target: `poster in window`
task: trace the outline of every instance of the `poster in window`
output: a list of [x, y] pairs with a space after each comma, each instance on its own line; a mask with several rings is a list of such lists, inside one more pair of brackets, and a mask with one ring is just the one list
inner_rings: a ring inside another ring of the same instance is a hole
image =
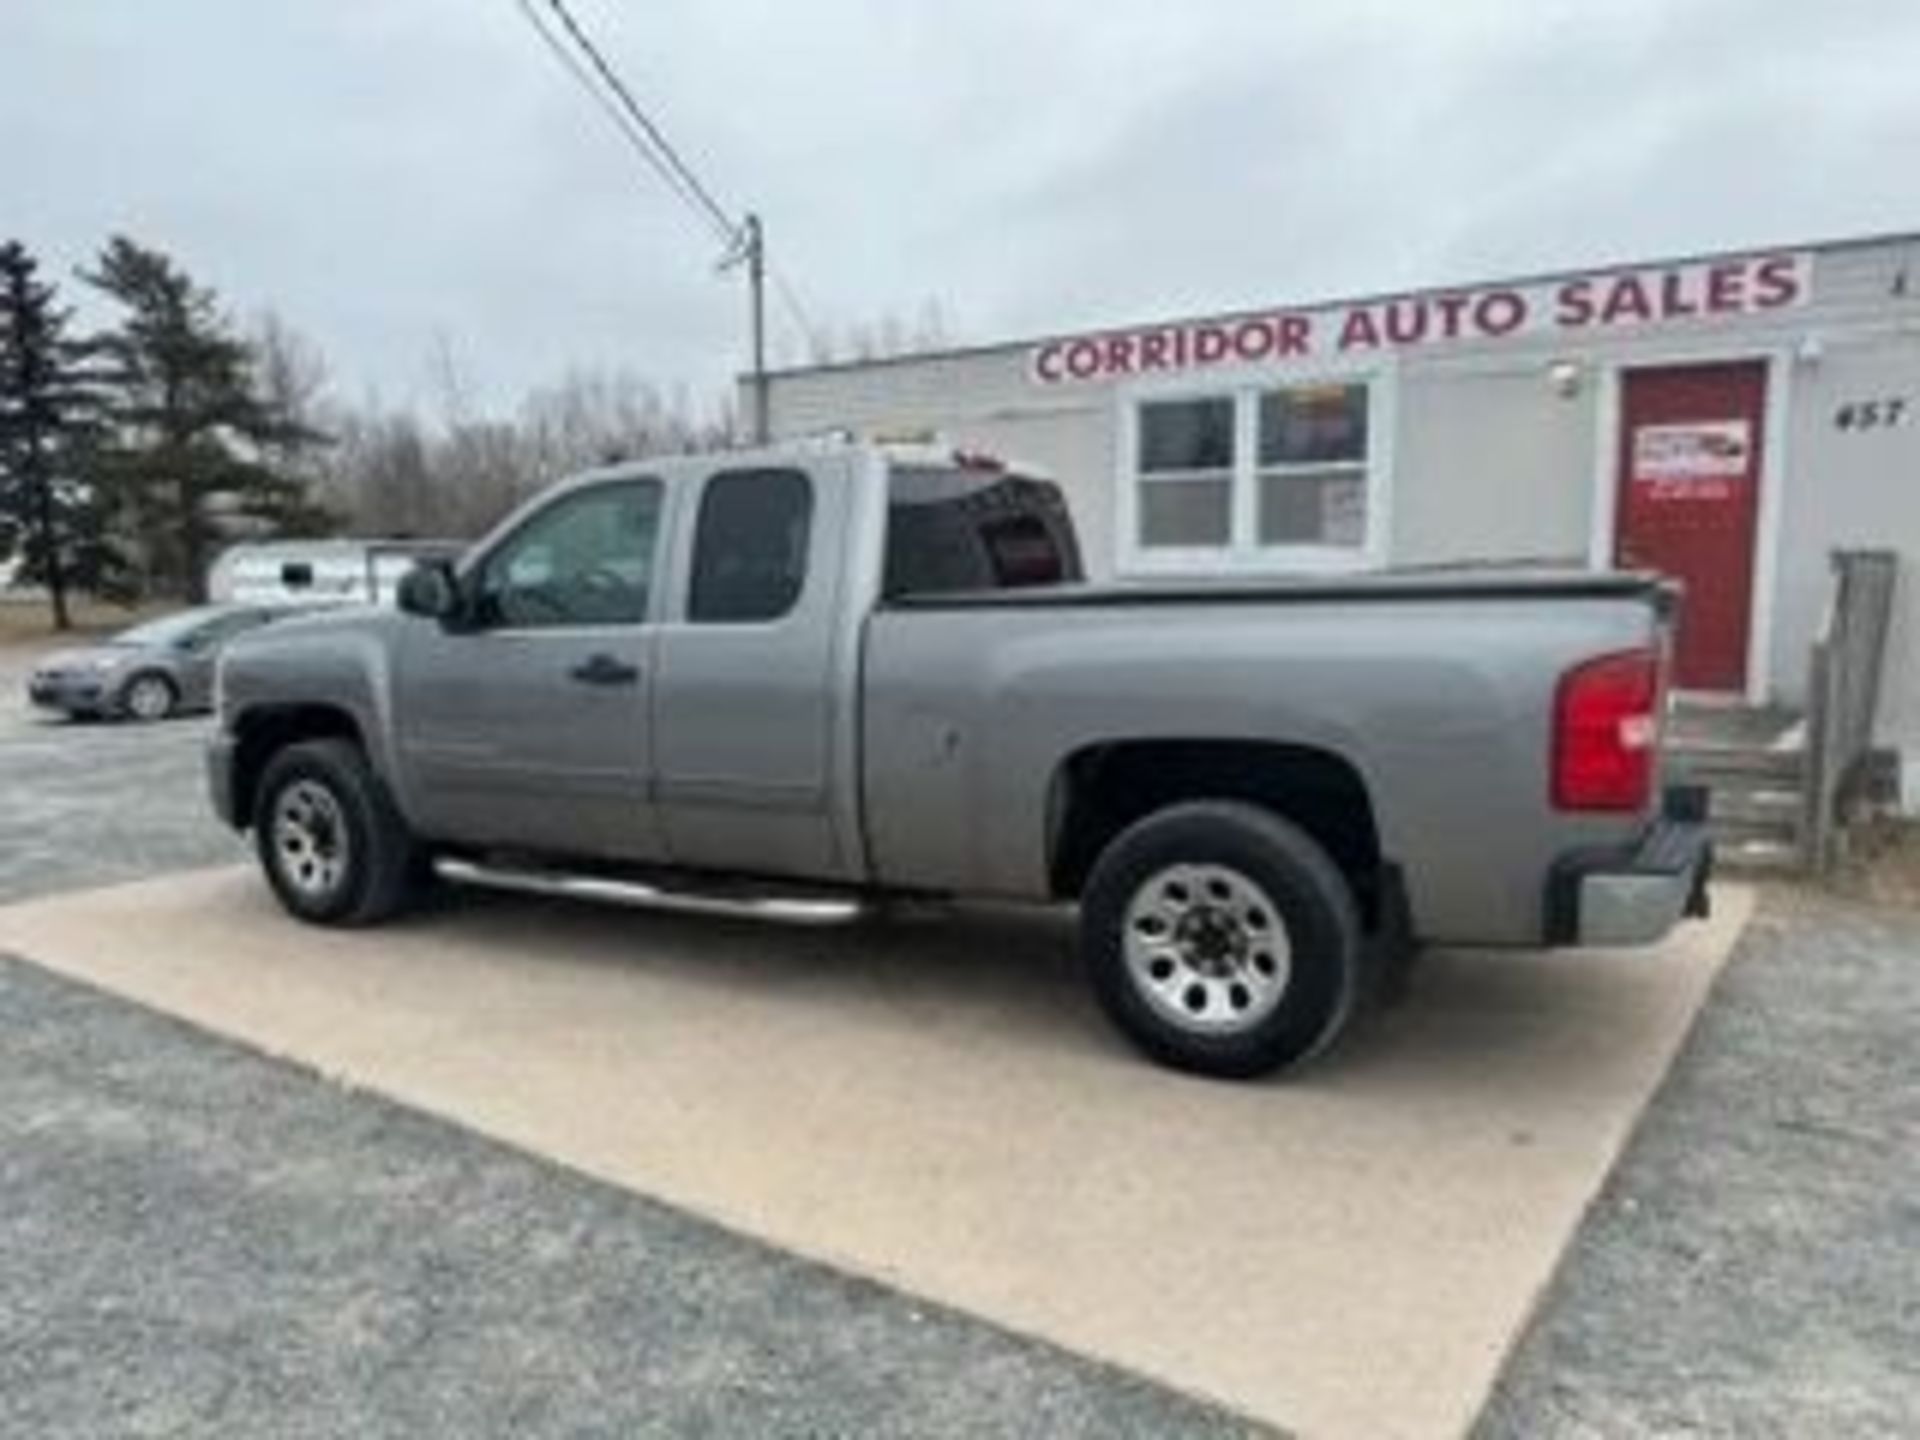
[[1365, 541], [1365, 492], [1363, 483], [1358, 478], [1338, 480], [1321, 485], [1322, 535], [1324, 543], [1359, 548]]
[[1730, 500], [1736, 487], [1750, 475], [1752, 461], [1752, 425], [1747, 419], [1733, 419], [1647, 425], [1633, 431], [1632, 481], [1640, 496], [1653, 502]]

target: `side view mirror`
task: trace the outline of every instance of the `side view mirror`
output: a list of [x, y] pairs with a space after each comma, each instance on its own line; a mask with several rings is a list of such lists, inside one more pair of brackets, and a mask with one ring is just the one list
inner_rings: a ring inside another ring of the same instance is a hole
[[403, 576], [396, 591], [396, 604], [401, 611], [446, 623], [455, 619], [461, 608], [460, 590], [451, 563], [442, 559], [429, 559], [421, 562]]

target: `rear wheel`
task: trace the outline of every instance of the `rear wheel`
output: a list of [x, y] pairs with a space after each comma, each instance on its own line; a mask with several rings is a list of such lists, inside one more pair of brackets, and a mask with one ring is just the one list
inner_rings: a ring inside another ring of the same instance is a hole
[[412, 897], [422, 865], [421, 853], [385, 787], [357, 745], [345, 740], [329, 739], [295, 743], [274, 756], [261, 776], [253, 818], [255, 844], [262, 868], [282, 905], [296, 917], [316, 924], [354, 926], [374, 924], [398, 912]]
[[1147, 1055], [1177, 1068], [1220, 1077], [1249, 1077], [1286, 1067], [1330, 1044], [1347, 1025], [1359, 987], [1363, 934], [1349, 885], [1325, 853], [1307, 834], [1267, 810], [1239, 802], [1195, 802], [1168, 807], [1136, 823], [1111, 843], [1097, 862], [1082, 899], [1082, 945], [1094, 989], [1110, 1018]]
[[128, 717], [141, 722], [160, 721], [172, 714], [178, 702], [178, 692], [172, 681], [166, 676], [157, 672], [135, 674], [121, 691], [120, 710]]

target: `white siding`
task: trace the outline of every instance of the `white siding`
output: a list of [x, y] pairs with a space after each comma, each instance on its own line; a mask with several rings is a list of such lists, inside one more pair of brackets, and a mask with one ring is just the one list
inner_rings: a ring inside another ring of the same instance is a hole
[[1479, 372], [1408, 364], [1401, 373], [1391, 558], [1396, 564], [1527, 557], [1584, 563], [1588, 545], [1589, 475], [1595, 439], [1595, 387], [1587, 382], [1570, 398], [1553, 395], [1543, 366], [1505, 367]]
[[[1788, 411], [1774, 434], [1785, 441], [1775, 469], [1780, 537], [1772, 601], [1768, 654], [1773, 695], [1794, 704], [1803, 696], [1807, 651], [1828, 593], [1828, 550], [1839, 545], [1884, 545], [1900, 550], [1904, 563], [1882, 712], [1885, 739], [1920, 753], [1920, 528], [1920, 236], [1834, 244], [1814, 251], [1808, 300], [1796, 308], [1616, 331], [1551, 332], [1401, 351], [1396, 374], [1388, 558], [1394, 564], [1533, 557], [1580, 561], [1589, 551], [1596, 482], [1612, 485], [1602, 400], [1612, 375], [1635, 366], [1750, 357], [1774, 358]], [[923, 428], [1049, 469], [1068, 492], [1092, 574], [1110, 575], [1117, 547], [1113, 529], [1122, 458], [1115, 452], [1125, 389], [1112, 383], [1037, 385], [1027, 372], [1034, 341], [937, 355], [779, 374], [772, 381], [772, 430], [780, 438], [839, 428], [863, 431]], [[1833, 415], [1843, 403], [1895, 397], [1907, 401], [1904, 425], [1867, 433], [1836, 430]], [[1268, 375], [1314, 373], [1292, 367], [1194, 373], [1192, 389]], [[1573, 394], [1556, 390], [1550, 368], [1561, 360], [1579, 366]]]
[[[1887, 547], [1900, 552], [1902, 565], [1882, 701], [1883, 732], [1894, 742], [1920, 753], [1920, 667], [1914, 652], [1920, 641], [1920, 412], [1920, 330], [1855, 337], [1827, 335], [1819, 360], [1794, 367], [1788, 434], [1773, 647], [1777, 694], [1792, 704], [1803, 699], [1807, 655], [1830, 589], [1829, 552], [1836, 547]], [[1863, 431], [1836, 429], [1835, 417], [1840, 405], [1888, 396], [1905, 396], [1908, 410], [1904, 425]]]

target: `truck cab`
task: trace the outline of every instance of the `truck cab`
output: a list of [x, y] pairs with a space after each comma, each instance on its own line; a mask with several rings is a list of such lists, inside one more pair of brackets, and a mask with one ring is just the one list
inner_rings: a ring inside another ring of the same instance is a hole
[[[889, 595], [1063, 583], [1082, 577], [1077, 543], [1057, 486], [995, 460], [928, 444], [862, 445], [822, 442], [767, 454], [728, 453], [613, 466], [572, 479], [530, 501], [457, 561], [428, 560], [402, 589], [399, 617], [360, 621], [380, 637], [364, 674], [343, 683], [342, 696], [368, 712], [365, 733], [384, 736], [382, 772], [413, 829], [447, 845], [857, 883], [868, 876], [855, 779], [861, 629], [874, 604]], [[234, 671], [227, 699], [243, 700], [247, 680]], [[243, 820], [250, 796], [228, 802]]]

